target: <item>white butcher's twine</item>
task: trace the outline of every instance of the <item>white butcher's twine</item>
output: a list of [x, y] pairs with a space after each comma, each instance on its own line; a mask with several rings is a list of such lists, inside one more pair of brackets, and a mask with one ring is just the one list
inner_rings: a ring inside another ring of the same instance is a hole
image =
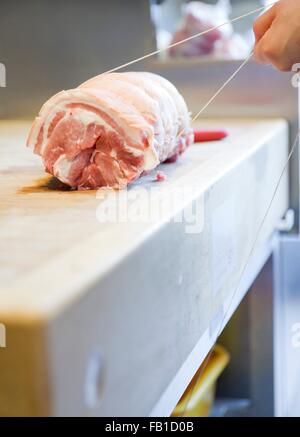
[[[267, 207], [264, 215], [260, 223], [253, 243], [251, 247], [245, 263], [240, 274], [235, 288], [230, 300], [230, 303], [227, 310], [224, 314], [216, 337], [216, 342], [222, 331], [223, 325], [239, 287], [244, 274], [248, 266], [250, 260], [253, 254], [261, 232], [274, 200], [281, 182], [283, 176], [288, 166], [290, 160], [299, 142], [299, 138], [300, 132], [298, 132], [291, 148], [287, 159], [280, 174], [273, 193]], [[244, 14], [229, 21], [216, 26], [170, 45], [168, 47], [154, 51], [148, 54], [119, 66], [108, 71], [105, 73], [111, 73], [158, 54], [166, 50], [205, 34], [206, 34], [227, 24], [232, 23], [243, 18], [264, 10], [278, 2], [276, 1], [267, 6], [261, 7]], [[226, 81], [206, 103], [192, 119], [194, 122], [204, 111], [226, 87], [247, 63], [253, 55], [253, 50], [249, 55]], [[205, 364], [197, 377], [195, 383], [188, 396], [184, 406], [181, 412], [181, 416], [184, 416], [187, 410], [195, 388], [200, 380], [206, 367]], [[205, 361], [207, 364], [213, 351], [213, 347], [208, 354]]]
[[206, 103], [200, 110], [192, 119], [193, 123], [205, 110], [215, 99], [225, 88], [234, 78], [245, 65], [246, 65], [253, 55], [253, 51], [252, 50], [250, 54], [241, 64], [234, 72], [223, 84], [216, 92]]

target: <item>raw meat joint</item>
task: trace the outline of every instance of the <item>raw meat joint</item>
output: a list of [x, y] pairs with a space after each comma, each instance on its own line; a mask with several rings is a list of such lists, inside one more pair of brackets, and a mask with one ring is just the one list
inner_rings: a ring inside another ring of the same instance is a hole
[[143, 72], [102, 74], [82, 84], [78, 88], [58, 93], [44, 104], [31, 129], [27, 145], [42, 157], [46, 171], [73, 188], [84, 189], [93, 189], [104, 186], [119, 189], [156, 167], [160, 162], [173, 160], [193, 142], [193, 137], [188, 110], [183, 98], [172, 84], [161, 76]]

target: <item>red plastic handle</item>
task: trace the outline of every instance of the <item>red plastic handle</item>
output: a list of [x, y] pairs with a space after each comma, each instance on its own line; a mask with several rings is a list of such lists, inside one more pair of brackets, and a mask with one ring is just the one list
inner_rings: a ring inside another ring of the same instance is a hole
[[224, 130], [207, 130], [207, 131], [195, 129], [194, 132], [194, 140], [197, 144], [197, 142], [213, 141], [217, 141], [222, 139], [228, 136], [228, 133]]

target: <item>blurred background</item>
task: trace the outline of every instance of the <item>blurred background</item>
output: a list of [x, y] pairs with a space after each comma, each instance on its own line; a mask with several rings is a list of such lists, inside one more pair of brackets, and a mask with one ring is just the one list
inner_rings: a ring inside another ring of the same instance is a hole
[[[44, 100], [59, 90], [76, 87], [80, 83], [95, 75], [154, 50], [163, 48], [167, 45], [221, 23], [264, 4], [266, 0], [207, 0], [200, 2], [181, 0], [113, 0], [65, 0], [54, 8], [52, 0], [1, 0], [0, 29], [0, 61], [6, 66], [7, 76], [7, 88], [1, 89], [0, 118], [17, 118], [30, 117], [36, 113]], [[173, 49], [164, 51], [158, 58], [158, 62], [169, 64], [173, 62], [179, 64], [216, 60], [241, 59], [247, 55], [253, 42], [253, 36], [251, 30], [254, 15]], [[155, 61], [152, 57], [146, 66], [139, 62], [130, 69], [153, 69]]]

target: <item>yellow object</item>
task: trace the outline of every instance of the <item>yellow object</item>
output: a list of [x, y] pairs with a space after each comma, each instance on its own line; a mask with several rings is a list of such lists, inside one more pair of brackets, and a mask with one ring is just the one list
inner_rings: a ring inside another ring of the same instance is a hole
[[215, 396], [216, 383], [218, 378], [228, 364], [230, 358], [228, 353], [221, 345], [215, 345], [212, 351], [206, 358], [196, 373], [179, 401], [172, 414], [172, 416], [179, 417], [206, 417], [209, 415]]

